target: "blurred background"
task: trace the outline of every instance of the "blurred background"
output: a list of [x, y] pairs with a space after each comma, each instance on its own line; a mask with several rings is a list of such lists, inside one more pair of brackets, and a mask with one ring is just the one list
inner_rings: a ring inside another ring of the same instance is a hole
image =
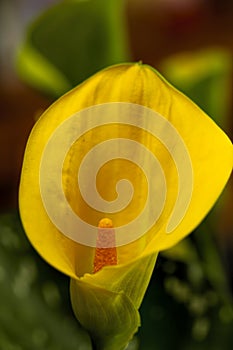
[[[38, 116], [59, 96], [100, 69], [115, 63], [140, 60], [155, 67], [174, 85], [190, 97], [215, 120], [232, 140], [233, 122], [233, 67], [233, 0], [223, 0], [69, 0], [65, 1], [49, 0], [0, 0], [0, 207], [0, 350], [51, 349], [92, 349], [87, 333], [80, 329], [73, 317], [69, 302], [68, 279], [55, 271], [44, 263], [31, 248], [24, 235], [17, 212], [18, 187], [24, 150], [29, 133]], [[199, 228], [187, 239], [174, 249], [161, 254], [141, 309], [142, 327], [128, 349], [229, 350], [233, 348], [233, 313], [232, 308], [233, 272], [233, 186], [230, 180], [218, 204]]]

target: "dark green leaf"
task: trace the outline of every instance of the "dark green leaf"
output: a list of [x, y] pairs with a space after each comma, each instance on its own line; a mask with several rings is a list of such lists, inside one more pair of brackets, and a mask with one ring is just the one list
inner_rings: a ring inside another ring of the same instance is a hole
[[99, 70], [109, 65], [126, 61], [128, 58], [128, 51], [126, 41], [125, 6], [125, 0], [91, 0], [87, 1], [75, 0], [64, 1], [54, 6], [42, 14], [30, 27], [27, 32], [27, 35], [19, 51], [17, 61], [18, 72], [24, 80], [36, 87], [56, 97], [64, 93], [71, 88], [84, 80]]

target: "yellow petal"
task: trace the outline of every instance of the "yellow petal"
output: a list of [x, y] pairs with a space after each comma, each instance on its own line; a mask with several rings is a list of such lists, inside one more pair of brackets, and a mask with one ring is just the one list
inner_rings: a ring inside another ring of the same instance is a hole
[[[114, 102], [129, 103], [126, 107], [132, 116], [135, 109], [140, 111], [141, 126], [134, 120], [135, 125], [125, 125], [117, 123], [92, 128], [72, 144], [63, 162], [62, 183], [66, 199], [75, 214], [91, 225], [97, 225], [101, 218], [110, 214], [92, 208], [84, 201], [77, 185], [77, 173], [84, 156], [98, 144], [110, 139], [118, 139], [111, 149], [116, 152], [122, 144], [121, 139], [134, 140], [156, 156], [166, 181], [160, 183], [166, 187], [164, 207], [156, 221], [143, 235], [134, 242], [118, 247], [118, 256], [120, 265], [138, 256], [165, 249], [175, 244], [195, 228], [209, 211], [220, 194], [229, 177], [232, 167], [232, 144], [220, 128], [193, 103], [169, 84], [155, 71], [149, 66], [138, 64], [125, 64], [108, 68], [98, 73], [61, 98], [50, 107], [39, 120], [32, 131], [26, 149], [20, 187], [20, 212], [25, 229], [32, 243], [42, 256], [54, 266], [72, 277], [81, 276], [86, 272], [92, 273], [94, 248], [85, 246], [70, 239], [59, 230], [46, 212], [42, 201], [39, 175], [42, 157], [49, 140], [53, 137], [55, 131], [73, 115], [88, 107]], [[99, 171], [96, 182], [99, 193], [108, 201], [113, 201], [116, 197], [116, 182], [125, 177], [135, 186], [132, 201], [124, 208], [111, 216], [116, 227], [123, 226], [138, 217], [145, 207], [145, 202], [149, 195], [148, 178], [152, 189], [158, 181], [156, 175], [153, 182], [149, 173], [145, 174], [139, 166], [126, 159], [118, 159], [104, 165]], [[155, 215], [156, 207], [163, 199], [155, 196], [153, 205], [140, 222], [144, 228]], [[162, 124], [157, 137], [150, 131], [152, 120], [151, 115], [155, 115], [155, 121]], [[54, 194], [54, 208], [61, 210], [64, 203], [51, 187], [52, 196]], [[52, 152], [51, 161], [59, 157], [63, 147], [63, 143]], [[148, 171], [152, 165], [149, 158], [143, 156], [140, 160]], [[87, 188], [93, 184], [88, 179], [93, 170], [89, 168], [86, 178]], [[123, 105], [114, 104], [113, 112], [125, 110]], [[77, 130], [87, 124], [84, 120], [76, 125]], [[53, 177], [52, 169], [48, 167], [48, 178]], [[64, 141], [70, 137], [68, 132], [64, 136]], [[130, 236], [138, 233], [130, 231]], [[147, 109], [140, 109], [141, 105]], [[177, 201], [180, 207], [176, 207]], [[111, 113], [109, 119], [111, 123]]]

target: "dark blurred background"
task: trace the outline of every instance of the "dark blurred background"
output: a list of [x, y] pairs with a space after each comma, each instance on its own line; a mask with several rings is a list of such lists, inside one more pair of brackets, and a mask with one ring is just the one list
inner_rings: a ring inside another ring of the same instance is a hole
[[[15, 70], [15, 58], [18, 47], [24, 36], [27, 25], [42, 11], [48, 7], [59, 2], [54, 0], [0, 0], [0, 207], [0, 211], [4, 216], [1, 233], [9, 235], [9, 240], [0, 239], [0, 247], [6, 256], [5, 262], [14, 255], [13, 263], [16, 269], [18, 262], [16, 254], [23, 262], [22, 269], [33, 275], [32, 266], [36, 262], [37, 269], [44, 272], [37, 282], [37, 288], [45, 288], [44, 294], [53, 308], [53, 298], [57, 299], [60, 292], [67, 300], [62, 305], [62, 310], [67, 316], [71, 311], [69, 306], [68, 281], [48, 267], [30, 250], [19, 224], [18, 215], [5, 213], [17, 210], [18, 187], [24, 150], [29, 133], [38, 116], [52, 103], [54, 99], [30, 86], [21, 80]], [[223, 89], [217, 88], [217, 94], [222, 94], [223, 104], [227, 101], [227, 107], [224, 111], [224, 122], [218, 120], [219, 124], [232, 140], [233, 122], [233, 71], [232, 67], [233, 47], [233, 0], [126, 0], [126, 21], [131, 61], [142, 61], [153, 66], [164, 74], [167, 78], [172, 77], [166, 69], [174, 56], [179, 65], [180, 55], [186, 54], [192, 57], [204, 50], [214, 50], [227, 53], [226, 67], [228, 86], [226, 100]], [[205, 270], [185, 259], [176, 261], [177, 253], [173, 256], [162, 256], [158, 263], [142, 307], [143, 326], [139, 335], [144, 346], [139, 348], [151, 350], [155, 348], [161, 350], [178, 349], [187, 350], [198, 349], [230, 350], [233, 345], [233, 339], [229, 337], [229, 328], [233, 318], [229, 306], [219, 306], [219, 311], [212, 311], [210, 304], [203, 306], [207, 299], [213, 302], [213, 308], [217, 306], [216, 296], [222, 279], [216, 282], [216, 289], [211, 289], [211, 274], [205, 278], [200, 276]], [[233, 216], [233, 185], [231, 179], [224, 193], [224, 201], [217, 213], [217, 220], [211, 219], [217, 235], [217, 244], [220, 250], [230, 288], [232, 288]], [[203, 243], [194, 232], [192, 244], [200, 254], [199, 258], [203, 266], [212, 264], [211, 260], [201, 259]], [[38, 346], [33, 348], [42, 350], [41, 336], [47, 342], [44, 332], [34, 335]], [[15, 238], [18, 231], [23, 243], [20, 249], [16, 248]], [[190, 333], [182, 340], [182, 333], [189, 332], [192, 327], [194, 343], [190, 343]], [[161, 333], [161, 338], [153, 340], [153, 324], [157, 330], [156, 337]], [[9, 334], [11, 339], [21, 339], [23, 329], [20, 334]], [[22, 345], [8, 348], [14, 350], [29, 349]], [[190, 287], [194, 289], [192, 297], [186, 297]], [[0, 284], [3, 279], [3, 270], [0, 263]], [[10, 291], [6, 287], [0, 290], [6, 295]], [[205, 337], [209, 338], [200, 347], [198, 341], [205, 341]], [[211, 243], [207, 243], [208, 251], [212, 250]], [[223, 58], [221, 70], [224, 70], [225, 61]], [[41, 302], [35, 301], [33, 308]], [[15, 295], [11, 304], [14, 308]], [[192, 67], [189, 77], [192, 81]], [[197, 77], [194, 69], [193, 80]], [[54, 316], [54, 321], [62, 316]], [[31, 324], [29, 316], [27, 327]], [[0, 316], [0, 335], [2, 325]], [[205, 315], [206, 306], [209, 315]], [[178, 322], [182, 317], [185, 322]], [[206, 231], [203, 225], [200, 230]], [[59, 281], [57, 287], [54, 281]], [[83, 345], [83, 349], [90, 349]], [[2, 304], [0, 302], [0, 315]], [[212, 331], [209, 330], [212, 323]]]

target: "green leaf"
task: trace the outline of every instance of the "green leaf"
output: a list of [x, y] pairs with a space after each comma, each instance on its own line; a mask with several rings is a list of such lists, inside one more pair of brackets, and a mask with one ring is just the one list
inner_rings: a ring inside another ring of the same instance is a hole
[[27, 81], [31, 85], [38, 89], [42, 89], [45, 93], [50, 94], [57, 96], [61, 95], [72, 88], [71, 82], [68, 80], [61, 70], [60, 70], [44, 56], [37, 50], [31, 46], [26, 44], [26, 45], [22, 47], [18, 57], [18, 68], [19, 72], [23, 79]]
[[0, 349], [25, 350], [92, 350], [90, 338], [77, 322], [72, 314], [72, 310], [70, 305], [68, 289], [68, 278], [59, 273], [42, 260], [29, 244], [27, 239], [23, 231], [17, 214], [6, 214], [0, 216]]
[[231, 86], [232, 59], [231, 55], [227, 50], [215, 48], [193, 52], [179, 53], [168, 58], [162, 63], [161, 68], [163, 74], [176, 88], [180, 90], [189, 97], [196, 103], [209, 115], [214, 119], [216, 123], [226, 130], [226, 119], [230, 110]]
[[77, 0], [70, 0], [68, 1], [63, 1], [47, 10], [38, 18], [34, 21], [28, 29], [26, 36], [19, 50], [16, 63], [19, 74], [28, 83], [55, 97], [61, 95], [99, 70], [113, 64], [122, 62], [128, 60], [128, 52], [126, 35], [125, 12], [125, 0], [89, 0], [85, 1]]
[[98, 287], [108, 289], [113, 292], [119, 292], [123, 291], [127, 296], [134, 304], [136, 308], [140, 307], [142, 301], [150, 280], [156, 261], [158, 254], [154, 253], [149, 255], [144, 256], [125, 264], [116, 266], [107, 266], [100, 271], [96, 274], [87, 274], [82, 278], [89, 283], [97, 286]]
[[232, 302], [232, 296], [223, 264], [215, 238], [213, 234], [214, 230], [208, 217], [199, 227], [198, 227], [194, 233], [194, 235], [201, 258], [201, 261], [206, 277], [224, 303], [228, 304]]
[[138, 259], [127, 264], [106, 267], [94, 275], [87, 274], [78, 280], [71, 280], [71, 298], [74, 311], [77, 318], [84, 328], [88, 330], [97, 348], [101, 350], [124, 350], [127, 345], [130, 341], [140, 325], [140, 316], [138, 310], [143, 298], [151, 277], [157, 256], [157, 254], [152, 254]]
[[140, 317], [138, 312], [131, 301], [123, 292], [115, 293], [108, 290], [99, 288], [91, 284], [81, 281], [71, 280], [71, 295], [73, 307], [76, 316], [82, 325], [89, 331], [96, 346], [96, 350], [124, 350], [129, 341], [130, 341], [140, 325]]

